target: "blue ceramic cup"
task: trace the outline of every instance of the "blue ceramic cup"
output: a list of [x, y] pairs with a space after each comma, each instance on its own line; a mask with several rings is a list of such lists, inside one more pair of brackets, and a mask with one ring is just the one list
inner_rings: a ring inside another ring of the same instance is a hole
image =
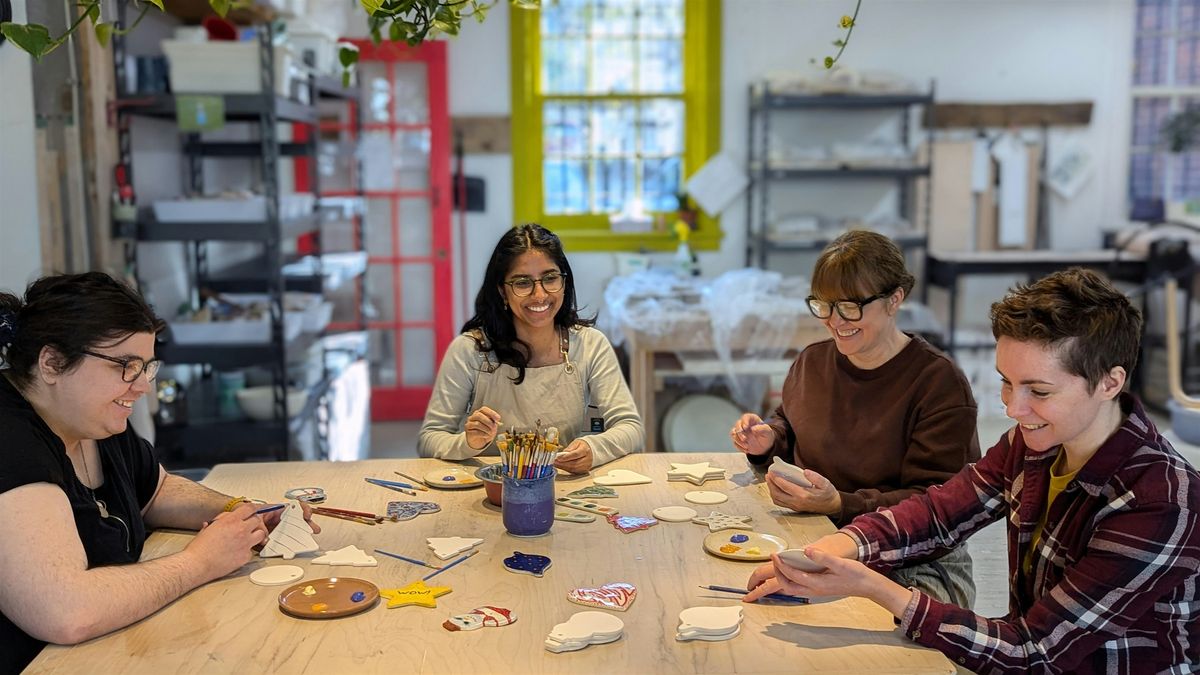
[[501, 500], [502, 519], [505, 527], [509, 534], [519, 537], [533, 537], [545, 534], [551, 529], [554, 516], [554, 483], [557, 472], [551, 472], [547, 476], [539, 478], [519, 479], [504, 476], [503, 481], [504, 485]]

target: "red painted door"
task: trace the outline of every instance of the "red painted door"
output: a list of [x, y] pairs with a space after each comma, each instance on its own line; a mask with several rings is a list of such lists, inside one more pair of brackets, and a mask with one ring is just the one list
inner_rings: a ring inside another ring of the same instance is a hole
[[[354, 305], [367, 314], [343, 323], [331, 323], [331, 329], [355, 329], [365, 323], [371, 338], [372, 420], [421, 419], [427, 406], [438, 364], [454, 334], [453, 307], [449, 123], [446, 82], [446, 44], [436, 41], [413, 48], [402, 43], [355, 41], [360, 49], [359, 79], [361, 91], [362, 135], [357, 150], [365, 198], [363, 230], [368, 258], [365, 302]], [[322, 131], [346, 131], [341, 123], [323, 122]]]

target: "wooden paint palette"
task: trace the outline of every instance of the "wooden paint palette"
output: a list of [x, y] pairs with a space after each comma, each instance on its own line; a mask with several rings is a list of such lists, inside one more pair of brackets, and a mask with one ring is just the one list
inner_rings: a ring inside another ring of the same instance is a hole
[[770, 554], [782, 552], [787, 549], [787, 543], [779, 537], [773, 535], [751, 532], [718, 531], [710, 534], [703, 540], [703, 547], [707, 552], [716, 556], [732, 560], [743, 561], [765, 561], [770, 559]]
[[580, 499], [574, 499], [567, 497], [559, 497], [554, 500], [560, 506], [567, 507], [590, 513], [598, 514], [606, 516], [613, 515], [619, 513], [617, 508], [606, 506]]
[[441, 489], [466, 489], [480, 487], [485, 483], [473, 473], [475, 472], [457, 466], [451, 466], [429, 471], [422, 476], [423, 481], [430, 487]]
[[380, 596], [378, 587], [367, 581], [355, 578], [342, 578], [337, 577], [303, 581], [293, 585], [282, 591], [279, 597], [279, 607], [285, 613], [299, 618], [322, 619], [349, 616], [369, 609], [375, 605]]

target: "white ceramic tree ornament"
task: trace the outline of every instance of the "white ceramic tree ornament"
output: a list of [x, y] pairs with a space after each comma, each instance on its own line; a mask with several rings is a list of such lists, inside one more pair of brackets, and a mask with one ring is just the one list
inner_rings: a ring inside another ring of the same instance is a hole
[[367, 555], [365, 551], [353, 545], [349, 545], [340, 549], [325, 552], [322, 556], [313, 559], [312, 564], [318, 564], [363, 567], [372, 567], [377, 566], [377, 559], [372, 556]]
[[282, 557], [287, 560], [294, 558], [297, 554], [313, 552], [320, 548], [312, 536], [313, 532], [311, 528], [304, 518], [303, 511], [298, 501], [290, 501], [284, 510], [279, 523], [270, 534], [266, 543], [260, 552], [260, 557]]
[[457, 537], [435, 537], [427, 538], [427, 545], [439, 559], [447, 560], [453, 557], [457, 554], [468, 550], [484, 541], [484, 539]]

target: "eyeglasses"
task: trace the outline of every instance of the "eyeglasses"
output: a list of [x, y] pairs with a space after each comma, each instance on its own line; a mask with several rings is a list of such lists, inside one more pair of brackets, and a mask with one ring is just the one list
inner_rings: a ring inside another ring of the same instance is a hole
[[148, 381], [153, 381], [162, 363], [158, 358], [147, 361], [137, 357], [125, 358], [118, 358], [105, 355], [86, 350], [81, 350], [83, 354], [118, 364], [123, 367], [122, 380], [128, 383], [132, 383], [144, 372]]
[[810, 312], [818, 319], [829, 319], [835, 309], [840, 317], [847, 321], [858, 321], [862, 319], [864, 306], [876, 300], [888, 297], [892, 293], [883, 292], [861, 300], [852, 300], [848, 299], [832, 302], [818, 299], [814, 296], [807, 296], [806, 301]]
[[505, 282], [517, 297], [525, 297], [531, 295], [536, 284], [540, 283], [544, 291], [551, 294], [563, 291], [565, 279], [568, 275], [560, 272], [550, 272], [537, 279], [523, 276]]

